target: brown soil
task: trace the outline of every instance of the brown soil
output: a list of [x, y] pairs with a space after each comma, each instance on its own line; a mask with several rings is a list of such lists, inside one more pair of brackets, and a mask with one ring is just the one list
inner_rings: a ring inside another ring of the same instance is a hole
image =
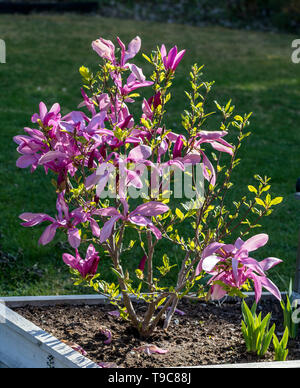
[[[189, 366], [228, 363], [240, 363], [262, 361], [273, 361], [272, 345], [266, 356], [262, 358], [247, 353], [240, 327], [241, 323], [241, 307], [239, 302], [219, 304], [182, 301], [179, 308], [185, 312], [185, 316], [175, 315], [167, 334], [159, 327], [150, 339], [144, 340], [140, 339], [129, 323], [107, 314], [115, 308], [109, 305], [91, 306], [74, 306], [28, 307], [14, 309], [20, 314], [59, 339], [80, 345], [87, 353], [87, 357], [96, 362], [115, 362], [119, 367], [150, 368]], [[272, 311], [272, 324], [276, 322], [276, 332], [280, 337], [283, 330], [281, 306], [277, 303], [264, 301], [260, 303], [258, 309], [263, 310], [263, 316]], [[165, 354], [150, 354], [142, 353], [132, 350], [144, 344], [154, 344], [161, 348], [169, 351]], [[289, 340], [289, 351], [288, 360], [300, 359], [300, 340]], [[104, 345], [105, 336], [100, 332], [100, 328], [105, 328], [110, 330], [112, 334], [112, 342], [108, 345]], [[142, 312], [146, 307], [139, 304], [138, 309]]]

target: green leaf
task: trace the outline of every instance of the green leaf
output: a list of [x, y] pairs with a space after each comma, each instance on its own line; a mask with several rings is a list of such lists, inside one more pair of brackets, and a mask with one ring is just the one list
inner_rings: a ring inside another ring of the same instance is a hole
[[263, 342], [262, 348], [260, 352], [260, 355], [263, 356], [267, 351], [270, 345], [272, 338], [274, 334], [275, 329], [275, 325], [274, 323], [270, 330], [266, 335]]
[[265, 207], [265, 203], [259, 198], [256, 197], [255, 199], [257, 204], [261, 205], [261, 206]]
[[111, 269], [114, 274], [119, 278], [123, 278], [123, 277], [120, 272], [119, 272], [114, 268], [112, 267]]
[[175, 212], [177, 216], [181, 221], [184, 220], [185, 216], [184, 215], [181, 211], [180, 209], [176, 208]]
[[90, 78], [90, 72], [88, 68], [84, 66], [81, 66], [79, 70], [79, 71], [81, 75], [84, 79], [89, 80]]
[[280, 344], [281, 345], [283, 349], [285, 349], [287, 345], [289, 337], [289, 332], [288, 328], [285, 328], [285, 330], [281, 341]]
[[142, 55], [148, 62], [152, 64], [153, 63], [151, 59], [145, 54], [143, 53]]
[[277, 197], [270, 202], [270, 206], [273, 206], [281, 203], [283, 199], [283, 197]]
[[258, 191], [257, 190], [254, 186], [250, 185], [249, 184], [248, 189], [250, 192], [254, 192], [257, 196]]

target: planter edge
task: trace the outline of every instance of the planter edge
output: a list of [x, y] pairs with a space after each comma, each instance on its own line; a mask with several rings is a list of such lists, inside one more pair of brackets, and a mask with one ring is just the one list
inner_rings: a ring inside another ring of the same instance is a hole
[[[23, 307], [27, 305], [32, 306], [48, 306], [61, 304], [64, 305], [88, 305], [105, 304], [109, 304], [107, 298], [101, 295], [88, 294], [86, 295], [67, 295], [45, 296], [22, 296], [0, 297], [0, 302], [5, 304], [9, 307]], [[274, 299], [274, 297], [271, 293], [267, 292], [262, 292], [262, 300], [270, 299]], [[246, 292], [245, 295], [250, 298], [254, 298], [255, 294], [254, 292]], [[293, 293], [292, 299], [300, 299], [300, 294]], [[225, 297], [227, 301], [233, 301], [238, 299], [234, 297]], [[132, 300], [138, 301], [136, 297], [132, 296]], [[286, 292], [282, 292], [281, 295], [286, 295]]]
[[96, 364], [87, 358], [81, 355], [70, 347], [63, 343], [53, 336], [32, 323], [7, 307], [4, 303], [0, 303], [0, 363], [4, 366], [11, 368], [97, 368]]
[[[28, 341], [38, 345], [42, 350], [58, 360], [63, 365], [57, 367], [74, 368], [97, 368], [98, 366], [92, 361], [80, 354], [61, 342], [56, 338], [44, 331], [9, 308], [10, 307], [20, 307], [28, 305], [35, 306], [45, 306], [62, 304], [75, 305], [87, 305], [104, 304], [108, 303], [106, 298], [100, 295], [63, 295], [59, 296], [41, 296], [19, 297], [2, 297], [0, 300], [0, 368], [2, 363], [10, 368], [13, 362], [8, 358], [8, 361], [3, 358], [3, 351], [1, 351], [1, 318], [6, 320], [6, 325], [8, 321], [8, 327], [18, 332], [24, 338]], [[179, 367], [192, 369], [207, 368], [226, 368], [224, 369], [232, 368], [236, 369], [241, 368], [257, 368], [261, 369], [272, 368], [300, 368], [300, 360], [293, 360], [282, 362], [260, 362], [254, 363], [232, 364], [201, 365], [197, 366]], [[273, 295], [265, 291], [262, 295], [262, 299], [274, 299]], [[300, 295], [294, 292], [293, 299], [300, 299]], [[253, 298], [255, 293], [249, 292], [247, 296]], [[234, 298], [228, 298], [229, 300]]]

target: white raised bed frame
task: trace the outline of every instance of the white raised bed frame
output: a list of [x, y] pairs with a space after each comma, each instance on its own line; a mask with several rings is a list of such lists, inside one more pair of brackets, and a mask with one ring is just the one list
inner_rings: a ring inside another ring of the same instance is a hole
[[[65, 305], [91, 305], [108, 303], [104, 297], [97, 295], [73, 295], [71, 296], [56, 296], [8, 297], [0, 298], [0, 368], [98, 368], [97, 364], [85, 357], [40, 328], [21, 316], [9, 308], [23, 307], [27, 305], [36, 306]], [[300, 360], [295, 361], [277, 362], [265, 362], [241, 364], [228, 364], [190, 367], [191, 369], [198, 368], [300, 368]], [[271, 294], [265, 293], [263, 298], [269, 298]]]

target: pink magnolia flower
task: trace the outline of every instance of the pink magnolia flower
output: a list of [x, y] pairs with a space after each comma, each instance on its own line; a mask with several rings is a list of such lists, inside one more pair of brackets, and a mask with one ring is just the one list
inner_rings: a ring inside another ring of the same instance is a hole
[[[111, 173], [115, 170], [116, 167], [119, 167], [122, 177], [122, 181], [120, 191], [124, 191], [124, 186], [133, 186], [137, 188], [142, 188], [143, 184], [140, 177], [141, 172], [140, 169], [144, 169], [146, 165], [150, 164], [152, 163], [146, 160], [151, 156], [151, 147], [144, 145], [138, 145], [132, 149], [129, 153], [127, 157], [123, 158], [117, 153], [110, 155], [110, 157], [114, 156], [116, 160], [112, 163], [108, 163], [108, 157], [106, 162], [101, 163], [96, 171], [92, 174], [86, 178], [85, 185], [88, 190], [92, 188], [93, 186], [97, 185], [96, 192], [99, 197], [106, 186], [110, 178]], [[129, 170], [127, 167], [128, 163], [134, 164], [136, 168], [135, 170]]]
[[98, 210], [94, 207], [92, 207], [89, 202], [88, 204], [87, 204], [89, 208], [80, 207], [72, 211], [72, 215], [78, 222], [83, 223], [89, 222], [92, 233], [95, 237], [99, 237], [100, 235], [100, 228], [97, 221], [92, 217], [99, 215], [98, 214]]
[[47, 140], [44, 134], [39, 130], [28, 128], [24, 128], [24, 131], [29, 135], [18, 135], [13, 138], [14, 142], [18, 144], [17, 150], [22, 156], [19, 157], [15, 165], [20, 168], [26, 168], [31, 166], [31, 172], [35, 171], [38, 165], [39, 160], [43, 154], [47, 153], [50, 150], [47, 144], [46, 145]]
[[[203, 174], [204, 178], [214, 187], [216, 183], [216, 175], [215, 170], [212, 164], [201, 147], [203, 144], [207, 143], [211, 145], [212, 147], [218, 151], [227, 153], [231, 155], [233, 154], [233, 146], [224, 140], [223, 137], [228, 133], [225, 131], [202, 131], [198, 133], [188, 142], [193, 149], [189, 154], [182, 158], [177, 156], [175, 159], [182, 161], [182, 163], [187, 163], [196, 164], [202, 162], [202, 166]], [[175, 155], [179, 155], [180, 151], [183, 146], [182, 141], [186, 138], [182, 137], [181, 141], [177, 138], [179, 137], [177, 134], [174, 150]]]
[[139, 226], [143, 226], [149, 228], [153, 233], [157, 239], [161, 239], [162, 235], [159, 229], [152, 223], [151, 218], [157, 216], [166, 212], [170, 209], [168, 206], [159, 202], [152, 201], [138, 206], [135, 210], [128, 214], [128, 204], [123, 200], [124, 208], [124, 214], [122, 214], [115, 208], [111, 207], [105, 208], [98, 210], [99, 214], [105, 217], [111, 217], [110, 220], [105, 223], [101, 231], [100, 238], [100, 242], [103, 243], [110, 237], [113, 231], [114, 226], [118, 220], [122, 220]]
[[135, 57], [140, 50], [141, 46], [141, 41], [140, 37], [137, 36], [129, 43], [127, 51], [124, 43], [119, 39], [121, 38], [117, 37], [118, 44], [120, 45], [121, 49], [121, 59], [120, 66], [123, 67], [127, 62], [129, 60]]
[[92, 42], [92, 47], [95, 52], [101, 57], [115, 64], [115, 47], [113, 43], [109, 40], [106, 40], [102, 38], [100, 38]]
[[179, 52], [178, 51], [177, 46], [175, 46], [170, 50], [168, 54], [167, 53], [165, 45], [163, 44], [160, 51], [162, 59], [164, 64], [165, 70], [170, 70], [175, 71], [178, 65], [182, 59], [186, 51], [187, 50], [183, 50]]
[[154, 96], [150, 97], [147, 101], [144, 97], [144, 100], [142, 106], [143, 115], [142, 116], [143, 119], [148, 119], [152, 120], [153, 118], [154, 112], [156, 108], [160, 105], [161, 105], [161, 93], [159, 92], [157, 92]]
[[24, 213], [19, 216], [25, 222], [20, 225], [27, 227], [35, 226], [45, 221], [50, 221], [51, 223], [45, 230], [41, 236], [39, 240], [39, 244], [45, 245], [52, 241], [55, 236], [57, 228], [62, 228], [67, 229], [68, 236], [68, 240], [70, 244], [73, 248], [78, 248], [81, 242], [81, 239], [79, 231], [75, 226], [82, 221], [76, 218], [72, 212], [70, 213], [67, 205], [64, 199], [64, 193], [59, 193], [57, 201], [56, 206], [58, 213], [56, 219], [53, 218], [46, 214], [42, 213]]
[[[271, 257], [265, 259], [259, 262], [253, 258], [249, 257], [249, 253], [256, 250], [266, 244], [268, 240], [268, 235], [264, 234], [259, 234], [249, 238], [245, 243], [242, 239], [238, 238], [234, 244], [226, 244], [215, 242], [211, 244], [203, 250], [202, 257], [196, 269], [196, 275], [203, 271], [213, 275], [209, 282], [212, 286], [211, 293], [211, 297], [218, 300], [226, 294], [226, 286], [240, 289], [248, 279], [252, 280], [254, 284], [256, 303], [259, 301], [262, 293], [262, 288], [266, 289], [274, 295], [277, 299], [281, 300], [281, 295], [276, 285], [267, 277], [265, 272], [281, 262], [282, 260]], [[223, 282], [225, 287], [221, 287]]]
[[48, 111], [46, 106], [44, 102], [40, 102], [39, 107], [39, 114], [37, 113], [34, 114], [31, 119], [33, 123], [37, 123], [39, 119], [45, 127], [51, 127], [51, 126], [56, 128], [58, 125], [61, 117], [60, 110], [60, 106], [57, 102], [52, 106], [49, 112]]
[[75, 257], [67, 253], [63, 254], [63, 261], [70, 267], [74, 269], [78, 270], [82, 277], [85, 278], [89, 275], [89, 276], [93, 276], [96, 274], [100, 258], [99, 259], [98, 252], [97, 252], [92, 244], [90, 244], [87, 250], [85, 259], [82, 259], [79, 253], [77, 248]]
[[137, 36], [129, 43], [127, 51], [124, 44], [118, 36], [117, 39], [118, 43], [121, 48], [121, 56], [120, 63], [117, 62], [115, 55], [115, 46], [110, 40], [106, 40], [102, 38], [100, 38], [92, 42], [92, 47], [94, 51], [96, 51], [99, 56], [111, 62], [112, 64], [117, 65], [124, 67], [127, 61], [135, 57], [140, 50], [141, 46], [141, 39]]
[[184, 144], [183, 139], [185, 138], [182, 136], [178, 136], [175, 143], [173, 150], [173, 159], [177, 158], [182, 156], [182, 151]]
[[89, 98], [85, 92], [83, 88], [81, 88], [81, 93], [83, 97], [83, 102], [81, 102], [78, 106], [78, 108], [80, 108], [84, 106], [91, 112], [93, 116], [96, 114], [95, 103], [94, 104], [95, 99]]
[[146, 81], [146, 79], [141, 69], [134, 65], [133, 65], [131, 66], [130, 66], [132, 73], [130, 74], [124, 87], [120, 87], [121, 94], [124, 96], [139, 88], [143, 87], [147, 87], [153, 85], [153, 81]]

